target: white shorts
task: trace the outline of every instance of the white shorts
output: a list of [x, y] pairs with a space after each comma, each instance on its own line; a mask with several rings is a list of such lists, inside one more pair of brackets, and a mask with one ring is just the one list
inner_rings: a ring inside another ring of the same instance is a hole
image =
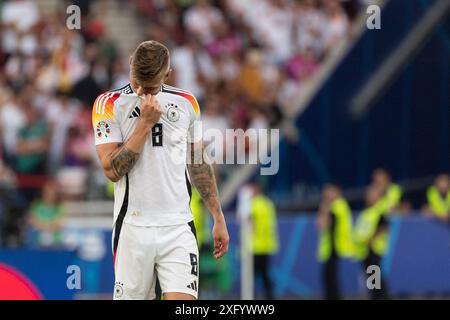
[[120, 227], [116, 225], [113, 235], [113, 248], [115, 275], [114, 300], [129, 300], [133, 299], [144, 300], [152, 300], [156, 298], [155, 286], [158, 278], [162, 293], [173, 292], [185, 293], [194, 296], [197, 300], [198, 294], [198, 249], [193, 221], [187, 224], [159, 227], [148, 227], [136, 226], [124, 223]]

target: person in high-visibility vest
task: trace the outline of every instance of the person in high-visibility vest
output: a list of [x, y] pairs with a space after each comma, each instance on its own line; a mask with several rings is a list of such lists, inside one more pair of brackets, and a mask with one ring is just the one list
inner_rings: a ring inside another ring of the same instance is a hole
[[356, 220], [353, 237], [354, 245], [354, 258], [362, 262], [365, 275], [369, 266], [375, 266], [379, 267], [381, 271], [380, 288], [375, 288], [370, 290], [370, 295], [372, 299], [388, 299], [386, 280], [385, 282], [384, 273], [381, 267], [381, 261], [388, 249], [389, 237], [389, 226], [385, 212], [386, 208], [385, 204], [379, 201], [383, 196], [383, 190], [371, 185], [366, 192], [366, 208], [359, 215]]
[[192, 191], [190, 205], [193, 216], [194, 224], [196, 230], [197, 242], [200, 251], [207, 240], [208, 241], [207, 237], [209, 234], [206, 228], [209, 227], [209, 217], [205, 217], [204, 211], [203, 209], [202, 200], [200, 195], [196, 188], [192, 188]]
[[336, 186], [331, 184], [324, 187], [322, 194], [322, 199], [318, 213], [317, 224], [319, 231], [319, 241], [317, 251], [318, 260], [323, 264], [323, 269], [324, 297], [328, 300], [336, 300], [340, 298], [340, 293], [338, 281], [338, 260], [341, 258], [349, 258], [353, 255], [352, 232], [352, 219], [351, 210], [347, 202], [342, 196], [341, 190]]
[[383, 208], [384, 214], [389, 214], [398, 209], [402, 199], [403, 193], [401, 186], [391, 181], [391, 176], [385, 169], [379, 168], [375, 169], [372, 175], [372, 186], [373, 186], [381, 190], [382, 196], [379, 200], [379, 206]]
[[254, 265], [255, 277], [261, 274], [264, 285], [266, 296], [269, 300], [273, 299], [273, 285], [269, 275], [270, 257], [278, 252], [279, 246], [278, 232], [275, 206], [271, 200], [265, 195], [263, 193], [260, 186], [254, 183], [253, 188], [253, 194], [250, 205], [252, 224], [252, 246], [254, 258]]
[[427, 215], [435, 218], [447, 224], [450, 220], [450, 180], [449, 175], [445, 174], [440, 174], [435, 180], [434, 185], [429, 187], [426, 194], [428, 207], [426, 211]]

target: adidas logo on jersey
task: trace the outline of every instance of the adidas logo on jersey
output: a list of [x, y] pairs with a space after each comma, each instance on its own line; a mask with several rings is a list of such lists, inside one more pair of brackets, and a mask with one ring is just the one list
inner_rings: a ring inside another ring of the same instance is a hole
[[197, 291], [198, 287], [197, 289], [197, 281], [192, 282], [190, 285], [187, 285], [187, 288], [191, 289], [195, 291]]
[[139, 107], [136, 106], [129, 118], [129, 119], [136, 118], [140, 116], [140, 111]]

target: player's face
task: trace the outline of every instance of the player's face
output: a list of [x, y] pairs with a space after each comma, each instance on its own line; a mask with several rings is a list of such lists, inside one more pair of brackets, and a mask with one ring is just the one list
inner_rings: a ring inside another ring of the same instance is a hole
[[[168, 66], [164, 72], [157, 78], [142, 86], [138, 81], [134, 80], [133, 80], [137, 88], [138, 87], [142, 87], [142, 93], [145, 94], [157, 95], [160, 91], [161, 87], [168, 78], [169, 77], [172, 70], [170, 67], [170, 59], [168, 65]], [[134, 79], [134, 77], [131, 78]]]
[[157, 81], [157, 84], [153, 85], [153, 84], [147, 87], [143, 87], [143, 90], [145, 94], [150, 94], [155, 95], [159, 93], [161, 89], [161, 87], [164, 83], [169, 77], [172, 70], [170, 67], [169, 67], [167, 71], [165, 73], [162, 78]]

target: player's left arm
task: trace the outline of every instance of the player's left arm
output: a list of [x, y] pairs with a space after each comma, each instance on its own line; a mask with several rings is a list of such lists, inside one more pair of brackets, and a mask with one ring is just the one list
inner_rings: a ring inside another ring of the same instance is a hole
[[188, 144], [190, 150], [188, 150], [190, 157], [188, 165], [188, 170], [190, 175], [191, 181], [198, 191], [205, 205], [210, 212], [214, 220], [214, 224], [212, 232], [214, 241], [214, 257], [217, 259], [223, 256], [228, 251], [229, 237], [225, 219], [221, 208], [217, 186], [213, 168], [205, 152], [201, 141]]

